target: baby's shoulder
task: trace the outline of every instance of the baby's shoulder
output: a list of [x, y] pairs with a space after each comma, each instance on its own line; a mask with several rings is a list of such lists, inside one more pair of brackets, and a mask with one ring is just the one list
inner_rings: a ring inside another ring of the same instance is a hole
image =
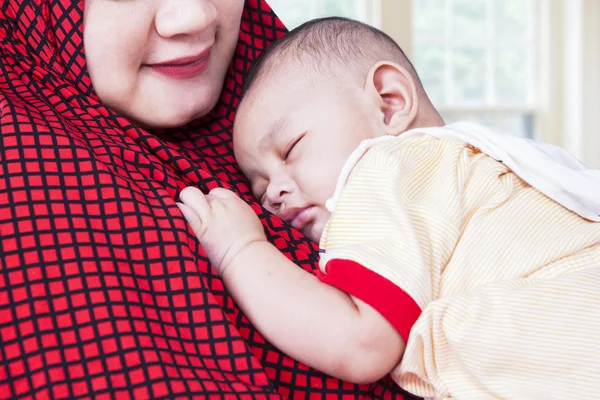
[[461, 152], [468, 148], [467, 144], [459, 141], [440, 139], [428, 134], [403, 137], [402, 135], [380, 142], [373, 146], [365, 156], [365, 162], [398, 167], [401, 165], [414, 165], [416, 164], [425, 165], [429, 163], [437, 163], [446, 158], [452, 159], [457, 157]]

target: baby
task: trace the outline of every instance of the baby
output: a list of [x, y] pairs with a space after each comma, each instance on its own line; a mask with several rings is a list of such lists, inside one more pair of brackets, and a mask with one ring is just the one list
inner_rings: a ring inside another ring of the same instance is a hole
[[[600, 393], [600, 339], [600, 224], [590, 221], [599, 215], [567, 188], [551, 191], [556, 178], [542, 174], [552, 162], [538, 146], [518, 138], [503, 138], [481, 126], [464, 123], [446, 125], [428, 98], [411, 63], [392, 39], [376, 29], [352, 20], [329, 18], [308, 22], [272, 45], [254, 65], [247, 80], [234, 127], [234, 153], [262, 205], [321, 245], [320, 272], [314, 275], [297, 267], [266, 240], [261, 224], [252, 209], [230, 191], [215, 188], [208, 196], [193, 188], [182, 190], [180, 207], [228, 289], [256, 327], [275, 345], [296, 359], [331, 375], [358, 383], [373, 382], [389, 373], [401, 387], [419, 396], [431, 398], [591, 398]], [[538, 155], [541, 168], [530, 170], [518, 161], [523, 159], [537, 165]], [[572, 181], [591, 171], [573, 171]], [[598, 187], [597, 173], [587, 180]]]

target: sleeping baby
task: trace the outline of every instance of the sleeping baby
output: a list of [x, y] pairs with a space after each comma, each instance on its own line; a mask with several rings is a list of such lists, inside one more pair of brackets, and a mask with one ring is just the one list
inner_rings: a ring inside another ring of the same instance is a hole
[[234, 127], [234, 147], [237, 161], [251, 184], [252, 192], [264, 207], [320, 245], [320, 269], [314, 274], [300, 269], [268, 242], [253, 210], [232, 192], [218, 187], [206, 195], [193, 188], [182, 190], [180, 207], [228, 289], [249, 319], [273, 344], [296, 359], [333, 376], [359, 383], [374, 381], [388, 374], [404, 389], [424, 398], [515, 398], [548, 399], [567, 393], [574, 398], [594, 398], [600, 393], [600, 340], [600, 217], [600, 171], [587, 170], [560, 149], [500, 133], [472, 123], [445, 124], [428, 97], [413, 66], [393, 40], [373, 27], [337, 17], [307, 22], [272, 45], [254, 65], [245, 84]]

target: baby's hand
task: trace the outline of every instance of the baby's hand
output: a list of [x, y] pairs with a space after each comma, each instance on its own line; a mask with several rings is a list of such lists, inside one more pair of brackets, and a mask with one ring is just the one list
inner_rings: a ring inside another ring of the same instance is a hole
[[218, 273], [222, 276], [229, 264], [242, 250], [253, 242], [266, 241], [264, 231], [259, 219], [250, 206], [229, 190], [218, 188], [212, 190], [208, 195], [204, 195], [199, 189], [192, 187], [187, 187], [180, 194], [181, 203], [177, 204], [185, 217], [190, 224], [197, 237]]

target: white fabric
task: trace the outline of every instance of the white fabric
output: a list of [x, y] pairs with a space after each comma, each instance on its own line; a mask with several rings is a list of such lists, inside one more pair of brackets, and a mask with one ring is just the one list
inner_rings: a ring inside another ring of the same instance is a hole
[[[508, 166], [513, 172], [530, 185], [566, 208], [591, 221], [600, 221], [600, 170], [588, 169], [574, 157], [559, 147], [546, 143], [539, 142], [500, 132], [475, 123], [467, 122], [458, 122], [441, 127], [418, 128], [403, 133], [399, 138], [408, 138], [417, 136], [428, 135], [444, 140], [453, 140], [467, 143], [479, 149], [484, 153]], [[370, 147], [381, 141], [394, 138], [389, 136], [364, 141], [353, 153], [342, 170], [334, 196], [325, 205], [332, 212], [347, 179], [354, 165]]]

